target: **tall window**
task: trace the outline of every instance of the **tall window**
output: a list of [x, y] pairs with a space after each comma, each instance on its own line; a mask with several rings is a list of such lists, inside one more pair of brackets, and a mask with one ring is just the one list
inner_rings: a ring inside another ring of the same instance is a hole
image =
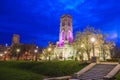
[[72, 34], [70, 30], [68, 33], [68, 41], [71, 42]]
[[69, 39], [71, 34], [69, 30], [68, 35], [68, 39]]
[[62, 26], [66, 25], [65, 24], [65, 22], [62, 22]]
[[64, 31], [62, 31], [62, 40], [64, 40]]
[[71, 26], [70, 22], [68, 22], [68, 26]]

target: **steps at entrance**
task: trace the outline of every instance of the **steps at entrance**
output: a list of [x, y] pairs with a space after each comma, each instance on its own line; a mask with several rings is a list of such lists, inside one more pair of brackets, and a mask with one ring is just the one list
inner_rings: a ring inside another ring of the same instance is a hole
[[116, 65], [117, 64], [97, 64], [97, 65], [93, 67], [93, 68], [86, 72], [82, 75], [78, 77], [79, 79], [80, 80], [103, 80], [103, 77], [109, 73]]

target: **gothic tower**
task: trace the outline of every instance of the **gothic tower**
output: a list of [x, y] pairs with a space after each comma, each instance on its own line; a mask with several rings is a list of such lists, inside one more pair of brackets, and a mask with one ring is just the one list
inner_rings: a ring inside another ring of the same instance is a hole
[[60, 28], [59, 41], [59, 46], [63, 46], [66, 40], [68, 43], [72, 43], [73, 42], [73, 38], [72, 25], [72, 17], [70, 15], [66, 14], [64, 15], [62, 15], [60, 19]]
[[17, 44], [21, 43], [19, 42], [20, 38], [21, 37], [17, 34], [13, 34], [12, 41], [12, 45]]

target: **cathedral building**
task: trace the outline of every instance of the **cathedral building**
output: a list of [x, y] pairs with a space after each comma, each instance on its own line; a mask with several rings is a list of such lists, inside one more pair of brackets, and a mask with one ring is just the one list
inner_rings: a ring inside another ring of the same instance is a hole
[[70, 59], [68, 58], [72, 59], [70, 58], [74, 55], [73, 52], [74, 54], [73, 50], [74, 52], [72, 45], [71, 44], [73, 41], [73, 36], [72, 21], [72, 17], [70, 15], [64, 14], [66, 15], [61, 16], [60, 21], [60, 26], [59, 41], [58, 40], [57, 44], [54, 50], [54, 56], [55, 58], [63, 60], [64, 59]]
[[63, 15], [62, 17], [61, 15], [60, 26], [60, 30], [59, 39], [58, 46], [60, 47], [64, 46], [65, 41], [67, 41], [69, 44], [73, 42], [73, 36], [72, 23], [72, 17], [69, 15]]
[[[60, 27], [59, 38], [59, 42], [58, 40], [54, 48], [54, 52], [53, 50], [54, 55], [51, 57], [54, 59], [63, 60], [67, 60], [73, 59], [77, 58], [75, 57], [77, 53], [77, 52], [76, 48], [75, 50], [72, 44], [74, 40], [73, 37], [73, 31], [72, 20], [72, 16], [71, 16], [67, 14], [63, 15], [62, 15], [60, 19]], [[103, 60], [103, 57], [100, 53], [102, 52], [98, 49], [100, 48], [95, 47], [95, 55], [97, 58], [98, 56], [100, 60]], [[88, 60], [87, 53], [83, 53], [82, 56], [83, 56], [83, 60]], [[107, 51], [107, 54], [106, 59], [110, 59], [111, 58], [110, 53], [110, 51]], [[94, 56], [93, 55], [92, 53], [93, 53], [91, 50], [90, 54], [90, 58]], [[81, 54], [80, 52], [79, 54]], [[78, 57], [80, 57], [79, 55]]]

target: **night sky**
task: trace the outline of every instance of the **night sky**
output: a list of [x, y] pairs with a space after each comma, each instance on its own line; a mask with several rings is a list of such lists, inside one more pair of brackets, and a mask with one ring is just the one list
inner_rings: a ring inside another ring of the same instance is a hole
[[60, 20], [60, 16], [64, 14], [69, 14], [72, 16], [73, 20], [73, 31], [75, 36], [76, 31], [82, 30], [88, 25], [92, 26], [96, 29], [101, 29], [102, 33], [108, 33], [109, 35], [109, 39], [111, 40], [115, 40], [117, 44], [119, 43], [120, 39], [120, 0], [0, 0], [0, 44], [3, 44], [8, 43], [9, 45], [11, 44], [12, 34], [19, 34], [21, 39], [20, 42], [29, 44], [34, 43], [37, 45], [42, 46], [47, 46], [49, 40], [50, 41], [55, 42], [59, 40], [59, 34]]

